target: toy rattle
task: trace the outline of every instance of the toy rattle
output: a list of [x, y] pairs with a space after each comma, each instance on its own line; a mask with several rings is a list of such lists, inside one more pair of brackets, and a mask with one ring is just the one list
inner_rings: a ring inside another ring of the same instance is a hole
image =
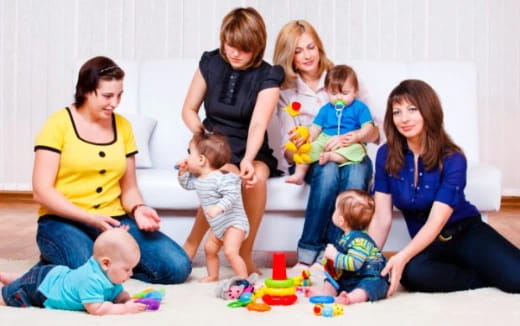
[[310, 139], [309, 141], [310, 134], [309, 129], [305, 126], [301, 125], [297, 120], [297, 116], [300, 115], [301, 104], [295, 101], [290, 103], [284, 110], [292, 117], [295, 125], [295, 129], [300, 138], [304, 140], [304, 142], [301, 146], [297, 147], [295, 143], [289, 140], [285, 145], [285, 150], [293, 154], [293, 161], [297, 164], [310, 163], [311, 159], [309, 155], [311, 148]]

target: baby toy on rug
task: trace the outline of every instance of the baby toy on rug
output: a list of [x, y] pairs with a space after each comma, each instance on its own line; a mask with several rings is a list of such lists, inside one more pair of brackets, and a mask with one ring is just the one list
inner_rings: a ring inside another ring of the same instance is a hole
[[297, 116], [300, 115], [301, 104], [295, 101], [290, 103], [284, 110], [292, 117], [296, 127], [295, 128], [296, 132], [300, 138], [305, 142], [298, 147], [293, 141], [289, 140], [285, 145], [285, 150], [288, 152], [293, 154], [293, 160], [296, 164], [309, 163], [311, 160], [309, 154], [311, 147], [309, 136], [310, 136], [309, 129], [305, 126], [301, 125], [297, 120]]
[[165, 290], [163, 289], [156, 290], [152, 288], [146, 288], [144, 290], [134, 294], [132, 297], [136, 302], [146, 304], [147, 310], [151, 311], [159, 309], [161, 301], [165, 294]]

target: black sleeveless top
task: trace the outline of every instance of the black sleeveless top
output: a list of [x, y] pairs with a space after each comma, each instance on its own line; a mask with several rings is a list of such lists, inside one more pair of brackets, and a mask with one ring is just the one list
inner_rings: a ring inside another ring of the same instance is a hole
[[[265, 61], [258, 67], [245, 70], [234, 70], [220, 55], [218, 50], [203, 53], [199, 63], [199, 67], [207, 86], [204, 102], [206, 117], [203, 122], [204, 126], [207, 130], [221, 133], [227, 137], [232, 151], [232, 163], [238, 166], [245, 154], [248, 132], [258, 94], [261, 90], [280, 86], [284, 78], [283, 69], [279, 66], [272, 66]], [[268, 143], [267, 133], [265, 133], [263, 143], [255, 159], [266, 163], [270, 170], [270, 176], [281, 175], [277, 167], [277, 159], [273, 156], [273, 152]]]

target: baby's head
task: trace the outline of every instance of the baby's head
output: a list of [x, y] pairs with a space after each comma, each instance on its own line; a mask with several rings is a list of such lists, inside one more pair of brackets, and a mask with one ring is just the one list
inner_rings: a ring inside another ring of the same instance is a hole
[[135, 239], [123, 228], [112, 228], [100, 234], [94, 242], [93, 255], [98, 262], [105, 273], [112, 283], [117, 284], [123, 283], [131, 277], [133, 268], [137, 265], [140, 259], [140, 249]]
[[340, 100], [344, 102], [344, 106], [347, 106], [351, 104], [357, 96], [359, 87], [356, 73], [350, 66], [344, 65], [336, 65], [327, 72], [325, 79], [325, 88], [329, 97], [329, 102], [333, 104], [337, 101]]
[[367, 228], [371, 221], [375, 208], [375, 204], [373, 198], [365, 191], [354, 189], [349, 189], [339, 194], [336, 200], [335, 210], [332, 218], [335, 225], [343, 230], [349, 229], [354, 230], [362, 230]]
[[211, 169], [219, 169], [226, 164], [230, 162], [231, 156], [231, 150], [226, 138], [226, 137], [220, 134], [208, 133], [202, 133], [198, 134], [195, 134], [190, 142], [189, 148], [188, 167], [191, 172], [196, 172], [204, 163], [208, 164]]

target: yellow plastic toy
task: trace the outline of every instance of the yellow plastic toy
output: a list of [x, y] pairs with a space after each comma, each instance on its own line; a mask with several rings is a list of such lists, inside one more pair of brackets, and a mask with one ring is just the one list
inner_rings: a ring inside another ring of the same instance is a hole
[[295, 118], [300, 114], [301, 105], [298, 101], [291, 102], [287, 107], [283, 108], [293, 119], [295, 123], [296, 129], [297, 134], [306, 142], [297, 148], [296, 144], [289, 140], [285, 145], [285, 150], [288, 152], [293, 154], [293, 161], [297, 164], [310, 163], [311, 159], [309, 154], [311, 147], [309, 136], [310, 136], [309, 129], [305, 126], [300, 125]]

